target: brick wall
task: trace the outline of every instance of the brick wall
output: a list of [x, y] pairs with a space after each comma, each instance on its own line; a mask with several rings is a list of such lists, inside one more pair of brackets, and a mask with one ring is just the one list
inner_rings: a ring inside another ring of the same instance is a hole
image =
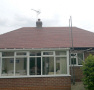
[[71, 90], [71, 81], [70, 76], [66, 77], [68, 76], [64, 77], [63, 76], [61, 77], [37, 77], [33, 78], [35, 77], [29, 78], [16, 78], [4, 79], [0, 79], [0, 90]]
[[94, 52], [86, 52], [85, 51], [84, 56], [86, 59], [89, 55], [90, 54], [94, 55]]
[[[80, 82], [83, 77], [83, 74], [80, 66], [74, 66], [74, 77], [76, 82]], [[71, 66], [70, 69], [70, 74], [72, 74], [71, 70]], [[72, 69], [73, 71], [73, 66]]]
[[[76, 82], [81, 81], [82, 77], [83, 79], [83, 74], [81, 68], [81, 66], [74, 66], [74, 74], [75, 80]], [[85, 52], [84, 55], [85, 60], [89, 55], [90, 54], [94, 55], [94, 52]], [[71, 68], [70, 66], [70, 73], [72, 76]], [[73, 66], [72, 69], [73, 71]]]

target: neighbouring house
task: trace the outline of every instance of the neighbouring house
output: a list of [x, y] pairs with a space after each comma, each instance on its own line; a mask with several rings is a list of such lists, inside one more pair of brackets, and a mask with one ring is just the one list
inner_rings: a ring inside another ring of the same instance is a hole
[[[73, 40], [72, 42], [70, 27], [42, 27], [42, 23], [39, 19], [36, 23], [36, 27], [24, 27], [7, 33], [0, 35], [0, 90], [25, 90], [23, 89], [30, 90], [71, 90], [71, 81], [75, 80], [76, 81], [81, 81], [82, 76], [83, 78], [82, 72], [79, 67], [82, 67], [82, 63], [89, 54], [94, 54], [94, 33], [75, 27], [72, 27], [72, 36]], [[73, 43], [73, 48], [72, 46]]]

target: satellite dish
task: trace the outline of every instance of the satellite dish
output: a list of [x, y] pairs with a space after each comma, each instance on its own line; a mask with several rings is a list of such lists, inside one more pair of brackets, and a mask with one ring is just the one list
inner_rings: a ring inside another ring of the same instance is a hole
[[30, 9], [36, 12], [36, 19], [38, 19], [38, 15], [41, 13], [40, 10]]

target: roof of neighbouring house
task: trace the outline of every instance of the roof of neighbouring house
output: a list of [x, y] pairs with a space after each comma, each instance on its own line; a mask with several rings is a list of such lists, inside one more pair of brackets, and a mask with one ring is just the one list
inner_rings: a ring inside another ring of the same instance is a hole
[[[34, 27], [25, 27], [18, 29], [1, 35], [0, 36], [0, 49], [5, 48], [27, 48], [25, 49], [34, 48], [67, 48], [72, 46], [71, 41], [71, 31], [69, 27], [44, 27], [40, 28]], [[76, 47], [94, 47], [94, 33], [75, 27], [72, 27], [73, 35], [73, 46]]]

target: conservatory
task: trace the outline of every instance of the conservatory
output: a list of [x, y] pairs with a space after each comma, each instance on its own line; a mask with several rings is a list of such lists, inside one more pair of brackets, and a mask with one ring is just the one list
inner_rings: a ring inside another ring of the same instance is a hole
[[0, 52], [0, 65], [1, 63], [0, 71], [0, 75], [1, 79], [3, 76], [4, 78], [7, 77], [32, 77], [51, 76], [55, 75], [54, 76], [62, 75], [67, 76], [69, 75], [69, 50], [67, 49], [65, 50], [42, 50], [44, 51], [40, 50], [24, 50], [26, 51], [21, 50], [17, 50], [15, 51], [11, 50], [9, 51], [7, 50]]

